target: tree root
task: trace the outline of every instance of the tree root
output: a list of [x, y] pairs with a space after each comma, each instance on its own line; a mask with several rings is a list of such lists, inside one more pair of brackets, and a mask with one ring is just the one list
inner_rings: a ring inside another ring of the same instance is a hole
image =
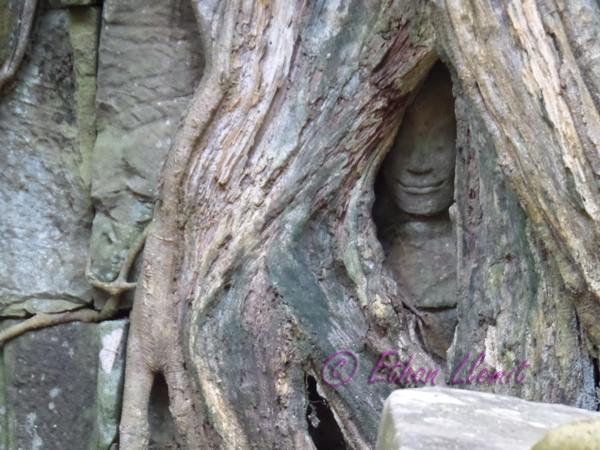
[[29, 38], [33, 23], [37, 4], [37, 0], [25, 0], [17, 19], [17, 26], [15, 44], [11, 52], [4, 63], [0, 68], [0, 92], [6, 84], [12, 80], [24, 56], [29, 40]]
[[114, 317], [119, 310], [120, 296], [124, 291], [135, 288], [138, 283], [127, 282], [127, 277], [135, 259], [143, 247], [150, 227], [150, 224], [134, 242], [128, 251], [117, 279], [112, 282], [103, 282], [97, 279], [91, 270], [91, 257], [87, 259], [86, 276], [90, 284], [95, 287], [106, 291], [111, 295], [100, 311], [88, 308], [79, 310], [55, 314], [38, 314], [1, 332], [0, 333], [0, 344], [19, 336], [28, 331], [45, 328], [60, 324], [78, 321], [85, 322], [100, 322]]

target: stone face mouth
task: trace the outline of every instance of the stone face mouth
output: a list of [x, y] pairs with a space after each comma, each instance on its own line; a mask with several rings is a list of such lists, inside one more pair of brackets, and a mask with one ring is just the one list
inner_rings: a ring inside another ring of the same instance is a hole
[[398, 180], [399, 184], [406, 193], [419, 195], [428, 194], [436, 191], [440, 189], [446, 180], [442, 180], [438, 182], [433, 184], [421, 185], [411, 185], [403, 183], [401, 180]]

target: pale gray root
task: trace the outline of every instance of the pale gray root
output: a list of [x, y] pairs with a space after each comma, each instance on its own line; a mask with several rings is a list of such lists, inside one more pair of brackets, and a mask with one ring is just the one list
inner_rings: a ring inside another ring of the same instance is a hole
[[91, 272], [91, 257], [88, 261], [86, 269], [86, 276], [90, 284], [95, 287], [104, 290], [112, 295], [117, 295], [125, 291], [136, 287], [137, 283], [133, 283], [127, 282], [127, 278], [132, 265], [144, 245], [151, 225], [148, 225], [130, 247], [123, 262], [119, 275], [114, 281], [108, 282], [103, 282], [97, 279], [97, 277]]
[[120, 296], [122, 292], [136, 287], [136, 283], [131, 283], [127, 282], [127, 276], [136, 257], [144, 246], [145, 240], [150, 226], [148, 226], [140, 235], [129, 249], [118, 277], [115, 281], [107, 283], [101, 281], [96, 278], [91, 271], [91, 257], [88, 261], [88, 265], [86, 269], [86, 276], [91, 285], [109, 292], [110, 296], [103, 308], [99, 311], [88, 308], [56, 314], [38, 314], [22, 322], [8, 328], [0, 333], [0, 344], [19, 336], [26, 332], [65, 323], [78, 321], [85, 322], [100, 322], [114, 317], [119, 310]]
[[148, 420], [148, 408], [150, 396], [155, 374], [150, 368], [150, 364], [144, 359], [144, 353], [143, 344], [133, 329], [129, 335], [127, 351], [125, 379], [119, 438], [119, 450], [147, 450], [149, 442], [150, 432]]
[[20, 64], [24, 56], [28, 43], [35, 15], [37, 0], [25, 0], [21, 11], [20, 11], [16, 27], [16, 39], [12, 51], [0, 69], [0, 93], [3, 87], [13, 79]]

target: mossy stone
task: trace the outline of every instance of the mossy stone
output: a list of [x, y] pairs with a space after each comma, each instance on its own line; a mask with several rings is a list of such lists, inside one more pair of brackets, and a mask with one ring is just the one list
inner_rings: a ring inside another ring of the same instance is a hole
[[566, 424], [549, 431], [542, 440], [535, 445], [532, 450], [596, 450], [600, 449], [600, 419], [593, 419], [591, 420], [579, 421]]

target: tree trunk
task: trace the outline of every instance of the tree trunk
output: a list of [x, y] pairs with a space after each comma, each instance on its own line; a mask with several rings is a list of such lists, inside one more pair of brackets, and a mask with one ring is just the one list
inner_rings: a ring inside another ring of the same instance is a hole
[[[394, 386], [384, 383], [369, 385], [368, 378], [383, 351], [400, 350], [404, 356], [414, 355], [415, 365], [437, 367], [411, 334], [394, 281], [382, 265], [383, 256], [370, 213], [373, 197], [373, 181], [380, 162], [391, 142], [411, 93], [436, 60], [431, 33], [424, 24], [425, 6], [396, 3], [317, 5], [284, 1], [265, 4], [258, 2], [197, 4], [208, 59], [203, 81], [192, 102], [165, 163], [153, 227], [147, 239], [141, 285], [136, 292], [129, 349], [122, 438], [123, 448], [135, 448], [146, 439], [133, 417], [140, 417], [151, 381], [147, 373], [164, 370], [172, 395], [174, 416], [189, 437], [227, 448], [313, 448], [306, 416], [310, 395], [326, 398], [345, 439], [353, 448], [369, 448], [374, 444], [382, 402]], [[352, 382], [333, 389], [320, 379], [324, 361], [342, 349], [360, 354], [358, 375]], [[212, 431], [194, 437], [192, 415]]]
[[[153, 372], [164, 372], [169, 386], [174, 417], [191, 448], [372, 448], [382, 403], [394, 384], [369, 381], [382, 353], [396, 350], [404, 363], [413, 355], [412, 366], [443, 370], [450, 385], [465, 356], [486, 351], [485, 365], [499, 372], [527, 360], [532, 370], [522, 384], [470, 384], [468, 388], [492, 390], [533, 399], [596, 407], [594, 366], [598, 345], [598, 218], [597, 89], [593, 53], [585, 53], [592, 23], [577, 32], [572, 28], [578, 14], [595, 20], [598, 6], [562, 4], [559, 10], [547, 2], [440, 1], [422, 2], [200, 2], [195, 5], [208, 59], [203, 80], [187, 112], [166, 161], [133, 313], [122, 429], [122, 449], [143, 448], [146, 437], [142, 423]], [[411, 99], [440, 54], [453, 74], [458, 124], [456, 194], [458, 311], [459, 321], [446, 369], [423, 349], [416, 328], [416, 318], [402, 306], [410, 303], [386, 266], [372, 217], [375, 177]], [[329, 357], [342, 350], [358, 354], [356, 378], [334, 387], [321, 372]]]
[[457, 190], [461, 229], [459, 267], [462, 290], [457, 333], [451, 366], [457, 369], [465, 353], [486, 350], [494, 366], [505, 367], [516, 358], [529, 360], [532, 377], [519, 387], [495, 387], [496, 391], [519, 395], [529, 399], [573, 404], [594, 409], [598, 408], [598, 357], [600, 305], [598, 301], [598, 203], [598, 132], [598, 73], [595, 69], [598, 39], [590, 34], [600, 19], [600, 11], [596, 2], [570, 2], [531, 1], [475, 2], [447, 1], [436, 3], [436, 28], [460, 85], [458, 115], [464, 118], [460, 127]]

